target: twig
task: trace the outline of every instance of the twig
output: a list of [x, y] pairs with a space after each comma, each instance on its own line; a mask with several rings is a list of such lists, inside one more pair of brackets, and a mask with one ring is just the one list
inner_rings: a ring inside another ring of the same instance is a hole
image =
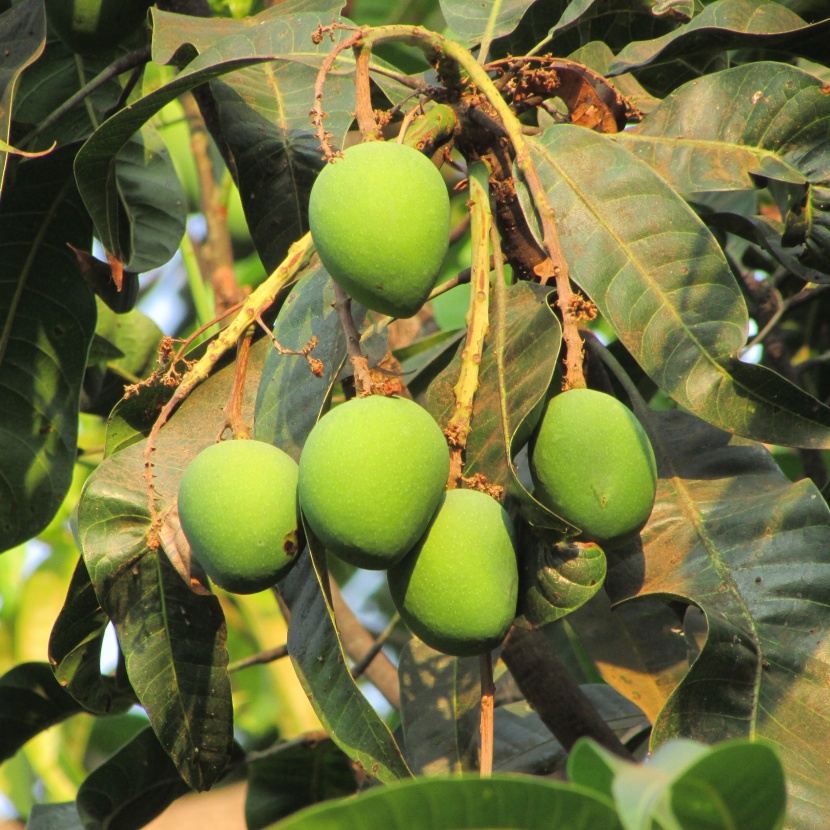
[[235, 364], [234, 380], [228, 402], [225, 408], [225, 421], [218, 435], [219, 440], [228, 427], [234, 439], [250, 439], [251, 435], [250, 427], [245, 423], [242, 413], [242, 405], [252, 339], [254, 331], [252, 324], [245, 332], [242, 338], [237, 344], [237, 356]]
[[347, 350], [353, 369], [357, 394], [362, 397], [372, 394], [373, 386], [367, 359], [363, 354], [360, 347], [361, 338], [351, 314], [351, 299], [338, 284], [334, 282], [334, 287], [336, 299], [333, 305], [338, 314], [346, 336], [347, 344]]
[[357, 679], [364, 674], [369, 666], [379, 653], [394, 631], [400, 620], [400, 615], [396, 612], [392, 617], [386, 628], [375, 640], [372, 647], [365, 653], [363, 657], [352, 666], [351, 672], [354, 679]]
[[467, 316], [467, 332], [465, 344], [461, 354], [461, 366], [458, 380], [454, 388], [455, 408], [444, 431], [450, 447], [450, 469], [447, 487], [452, 489], [460, 486], [467, 438], [471, 430], [470, 424], [474, 403], [474, 399], [479, 383], [479, 369], [486, 336], [489, 330], [490, 256], [490, 229], [492, 225], [488, 191], [481, 180], [487, 181], [487, 167], [482, 163], [476, 163], [470, 167], [470, 202], [472, 251], [472, 271], [470, 304]]
[[282, 645], [270, 649], [264, 650], [248, 657], [232, 662], [228, 666], [228, 671], [233, 672], [257, 665], [263, 665], [271, 663], [288, 656], [288, 650], [287, 645]]
[[148, 436], [144, 454], [144, 476], [151, 522], [148, 532], [148, 548], [157, 549], [160, 543], [159, 534], [163, 519], [157, 508], [159, 497], [154, 485], [153, 456], [156, 438], [175, 408], [204, 380], [208, 377], [222, 355], [235, 345], [256, 315], [273, 303], [278, 293], [295, 278], [310, 256], [313, 248], [310, 234], [308, 233], [292, 245], [284, 261], [243, 303], [240, 312], [229, 325], [209, 344], [205, 355], [187, 371], [168, 402], [162, 409]]
[[379, 140], [382, 136], [380, 128], [375, 118], [372, 106], [369, 70], [369, 64], [372, 50], [358, 43], [353, 47], [356, 68], [355, 77], [356, 102], [355, 109], [355, 116], [363, 141]]
[[480, 743], [479, 770], [481, 777], [488, 777], [492, 774], [494, 742], [494, 709], [495, 687], [491, 652], [488, 651], [480, 655], [481, 694], [480, 715]]

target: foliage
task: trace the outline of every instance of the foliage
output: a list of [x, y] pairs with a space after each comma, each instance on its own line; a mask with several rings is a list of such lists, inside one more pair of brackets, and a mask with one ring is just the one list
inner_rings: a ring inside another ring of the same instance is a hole
[[[0, 0], [0, 475], [0, 792], [31, 827], [141, 827], [180, 796], [246, 777], [248, 827], [698, 827], [817, 828], [830, 816], [828, 452], [830, 448], [830, 118], [829, 17], [817, 0], [424, 0], [418, 3], [369, 0], [211, 0], [202, 4], [160, 0], [126, 41], [76, 56], [49, 30], [43, 0]], [[331, 406], [368, 391], [409, 394], [445, 429], [452, 455], [451, 486], [482, 488], [500, 499], [516, 524], [521, 581], [518, 616], [494, 663], [439, 654], [415, 639], [395, 615], [387, 586], [330, 555], [310, 531], [294, 569], [269, 591], [241, 597], [211, 586], [191, 554], [175, 509], [179, 481], [188, 462], [220, 436], [251, 434], [299, 459], [309, 431]], [[452, 239], [434, 296], [412, 319], [393, 321], [343, 298], [312, 251], [307, 219], [310, 188], [332, 151], [381, 133], [422, 150], [440, 169], [451, 195]], [[585, 385], [613, 395], [634, 411], [655, 449], [659, 478], [654, 510], [637, 537], [601, 550], [534, 497], [526, 448], [546, 401], [564, 387]]]

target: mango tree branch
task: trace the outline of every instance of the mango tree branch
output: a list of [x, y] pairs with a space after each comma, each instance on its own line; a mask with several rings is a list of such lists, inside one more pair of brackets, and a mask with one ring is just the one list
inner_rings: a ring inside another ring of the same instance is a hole
[[346, 338], [347, 351], [353, 370], [356, 390], [359, 397], [371, 395], [373, 390], [373, 384], [366, 356], [362, 352], [360, 347], [361, 337], [351, 313], [351, 299], [338, 284], [334, 282], [334, 288], [336, 299], [334, 305], [340, 319]]
[[448, 488], [452, 489], [460, 486], [467, 438], [471, 430], [470, 422], [473, 410], [474, 398], [479, 385], [479, 369], [486, 336], [489, 330], [489, 319], [490, 229], [492, 222], [487, 184], [488, 170], [483, 163], [477, 162], [470, 166], [469, 174], [472, 254], [470, 306], [467, 315], [467, 332], [465, 344], [461, 354], [461, 367], [458, 380], [454, 388], [455, 408], [444, 431], [449, 443], [451, 454]]
[[210, 343], [204, 356], [189, 368], [182, 378], [171, 398], [161, 411], [148, 437], [144, 455], [144, 478], [148, 495], [151, 526], [148, 535], [148, 547], [155, 550], [159, 545], [159, 533], [164, 517], [159, 512], [157, 505], [159, 497], [154, 485], [153, 460], [156, 438], [175, 408], [203, 381], [208, 377], [222, 355], [235, 346], [255, 318], [273, 303], [278, 293], [296, 278], [297, 274], [308, 261], [313, 251], [310, 233], [306, 233], [302, 238], [292, 245], [285, 259], [278, 267], [243, 303], [240, 311], [227, 327]]
[[389, 40], [401, 41], [419, 48], [435, 63], [442, 56], [458, 65], [494, 109], [514, 150], [516, 163], [527, 184], [542, 226], [544, 245], [550, 258], [557, 289], [557, 301], [563, 320], [563, 336], [567, 347], [566, 365], [567, 369], [566, 382], [570, 387], [585, 387], [585, 381], [582, 366], [584, 354], [575, 309], [578, 305], [578, 299], [570, 286], [568, 266], [561, 251], [555, 223], [555, 213], [548, 200], [534, 163], [520, 123], [485, 70], [463, 46], [438, 34], [417, 26], [390, 25], [363, 31], [363, 43], [369, 45]]

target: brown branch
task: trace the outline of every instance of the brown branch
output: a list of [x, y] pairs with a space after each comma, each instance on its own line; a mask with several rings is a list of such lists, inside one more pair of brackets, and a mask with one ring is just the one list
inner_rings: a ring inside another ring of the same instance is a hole
[[400, 615], [396, 612], [392, 617], [386, 628], [375, 640], [372, 647], [365, 653], [363, 657], [352, 666], [351, 672], [354, 679], [357, 679], [366, 672], [367, 669], [377, 656], [394, 631], [397, 625], [400, 621]]
[[489, 777], [492, 773], [494, 745], [494, 710], [495, 688], [491, 651], [487, 651], [480, 656], [481, 695], [480, 714], [480, 741], [479, 772], [482, 777]]
[[245, 423], [242, 412], [242, 405], [244, 397], [244, 390], [254, 329], [251, 325], [237, 345], [237, 354], [233, 384], [229, 399], [224, 411], [226, 419], [218, 436], [219, 440], [228, 427], [234, 439], [250, 439], [251, 433], [249, 425]]
[[353, 48], [356, 63], [355, 82], [356, 97], [355, 116], [363, 141], [378, 140], [382, 138], [381, 130], [376, 120], [372, 106], [369, 67], [372, 50], [357, 43]]
[[353, 369], [357, 394], [361, 397], [371, 395], [373, 390], [373, 384], [367, 360], [360, 347], [360, 336], [351, 314], [351, 299], [339, 285], [334, 283], [336, 299], [333, 305], [339, 316], [347, 341], [347, 350]]
[[263, 665], [271, 663], [288, 656], [288, 650], [287, 645], [282, 645], [270, 649], [264, 650], [248, 657], [232, 662], [228, 666], [228, 671], [233, 672], [257, 665]]
[[[375, 647], [375, 640], [360, 622], [354, 613], [344, 600], [336, 583], [330, 578], [331, 600], [341, 641], [347, 653], [353, 660], [360, 662]], [[400, 689], [397, 669], [383, 652], [379, 651], [365, 669], [365, 675], [395, 709], [400, 709]]]

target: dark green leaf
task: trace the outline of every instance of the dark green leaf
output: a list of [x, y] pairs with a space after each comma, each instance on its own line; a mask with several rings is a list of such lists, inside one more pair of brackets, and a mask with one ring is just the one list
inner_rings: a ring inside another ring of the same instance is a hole
[[622, 830], [615, 811], [608, 801], [579, 786], [530, 778], [492, 776], [487, 778], [422, 779], [370, 790], [358, 797], [310, 808], [274, 826], [273, 830], [365, 830], [471, 830], [475, 828], [507, 828], [521, 830]]
[[[513, 477], [510, 447], [517, 449], [528, 440], [530, 429], [519, 429], [544, 397], [554, 372], [561, 342], [561, 329], [549, 305], [550, 288], [520, 282], [504, 289], [504, 308], [494, 301], [493, 320], [479, 367], [479, 387], [476, 394], [471, 422], [472, 431], [468, 437], [464, 471], [466, 476], [482, 472], [490, 483], [506, 486]], [[462, 342], [450, 364], [429, 387], [426, 405], [439, 424], [445, 424], [455, 408], [454, 387], [460, 373]]]
[[84, 830], [80, 820], [75, 801], [53, 804], [34, 804], [26, 826], [26, 830]]
[[[131, 683], [161, 743], [174, 760], [182, 776], [196, 790], [211, 786], [227, 763], [232, 740], [232, 707], [227, 669], [226, 632], [221, 608], [215, 596], [194, 593], [162, 550], [152, 551], [146, 546], [149, 527], [148, 497], [143, 478], [145, 445], [143, 440], [106, 459], [89, 479], [79, 507], [79, 533], [85, 561], [102, 607], [115, 625]], [[182, 471], [197, 453], [214, 442], [224, 423], [224, 412], [234, 377], [233, 365], [223, 365], [188, 398], [160, 434], [154, 451], [154, 480], [161, 511], [166, 512], [174, 504]], [[253, 346], [249, 364], [243, 418], [251, 417], [256, 384], [270, 342], [265, 338]], [[167, 519], [172, 532], [178, 527], [177, 521]]]
[[[798, 243], [804, 241], [819, 254], [826, 248], [823, 226], [830, 222], [827, 193], [830, 186], [830, 142], [827, 137], [830, 120], [830, 100], [818, 78], [787, 64], [759, 62], [709, 75], [677, 89], [638, 126], [613, 137], [635, 155], [650, 164], [674, 189], [688, 197], [703, 193], [744, 190], [769, 183], [774, 192], [795, 190], [796, 205], [786, 198], [778, 199], [782, 215], [791, 219], [797, 215], [804, 225]], [[770, 250], [777, 259], [793, 262], [796, 270], [802, 250], [787, 242], [788, 249], [780, 252], [780, 242]], [[710, 117], [712, 112], [729, 112], [729, 119]], [[824, 252], [823, 274], [830, 272], [830, 263]], [[784, 227], [777, 234], [780, 241]]]
[[87, 710], [99, 714], [110, 714], [114, 711], [125, 710], [135, 702], [135, 697], [128, 685], [120, 682], [119, 678], [102, 675], [100, 665], [104, 635], [109, 619], [99, 603], [84, 563], [80, 560], [74, 572], [65, 603], [53, 627], [49, 642], [49, 657], [56, 678], [62, 687]]
[[49, 664], [31, 662], [17, 665], [0, 677], [0, 762], [10, 759], [22, 745], [41, 732], [73, 715], [83, 711], [82, 707], [64, 690], [55, 678]]
[[[288, 636], [288, 650], [297, 674], [321, 722], [337, 745], [369, 774], [386, 783], [409, 777], [410, 773], [391, 732], [363, 695], [349, 671], [335, 625], [332, 608], [327, 598], [328, 574], [323, 557], [313, 557], [306, 551], [278, 588], [291, 613]], [[312, 544], [320, 544], [307, 532]]]
[[332, 741], [324, 740], [318, 743], [300, 741], [287, 743], [277, 751], [270, 752], [268, 756], [249, 765], [248, 786], [245, 804], [245, 819], [248, 830], [259, 830], [308, 806], [330, 799], [350, 795], [355, 791], [357, 784], [351, 761]]
[[[0, 52], [3, 56], [3, 68], [0, 74], [0, 142], [9, 143], [12, 105], [16, 87], [24, 70], [36, 61], [43, 48], [46, 33], [45, 18], [43, 4], [38, 0], [25, 0], [14, 7], [0, 14]], [[3, 186], [8, 155], [0, 146], [0, 190]]]
[[[539, 139], [531, 140], [532, 153], [548, 197], [555, 210], [562, 248], [571, 269], [571, 277], [586, 291], [631, 354], [664, 392], [700, 417], [740, 435], [787, 446], [830, 447], [830, 409], [770, 372], [739, 363], [736, 358], [745, 342], [748, 320], [741, 292], [714, 237], [680, 197], [644, 163], [638, 163], [612, 140], [568, 124], [548, 128]], [[746, 383], [749, 375], [764, 374], [756, 388]]]
[[480, 697], [480, 680], [479, 659], [450, 657], [432, 649], [414, 637], [402, 649], [398, 668], [401, 690], [401, 716], [406, 756], [410, 767], [416, 775], [438, 775], [473, 771], [477, 770]]
[[631, 547], [610, 558], [606, 586], [613, 600], [634, 597], [680, 598], [698, 605], [707, 617], [708, 635], [697, 660], [670, 697], [655, 724], [653, 738], [655, 744], [679, 736], [712, 742], [742, 736], [759, 736], [775, 744], [787, 769], [793, 827], [814, 828], [830, 808], [830, 732], [828, 728], [830, 667], [824, 643], [830, 620], [830, 511], [809, 478], [791, 485], [763, 447], [739, 440], [684, 413], [642, 413], [659, 459], [660, 477], [654, 513], [642, 532], [642, 551]]
[[697, 54], [744, 48], [782, 49], [820, 62], [826, 58], [830, 20], [809, 26], [797, 15], [773, 0], [716, 0], [690, 21], [671, 32], [655, 39], [630, 43], [620, 52], [609, 70], [610, 74], [619, 74], [652, 64]]
[[152, 729], [148, 728], [139, 733], [113, 756], [89, 775], [79, 789], [77, 796], [77, 809], [85, 830], [138, 830], [145, 826], [175, 800], [190, 791], [189, 786], [183, 781], [169, 755], [164, 751]]
[[[81, 149], [75, 165], [80, 189], [99, 231], [110, 230], [102, 240], [108, 251], [119, 251], [124, 242], [119, 236], [118, 197], [113, 171], [119, 163], [115, 159], [134, 134], [164, 105], [189, 89], [228, 73], [260, 64], [268, 64], [236, 78], [244, 93], [228, 79], [220, 97], [230, 143], [237, 155], [243, 204], [248, 204], [249, 221], [266, 269], [276, 266], [290, 243], [300, 236], [303, 201], [320, 161], [308, 113], [313, 96], [313, 78], [331, 43], [326, 39], [321, 47], [312, 43], [311, 36], [321, 22], [329, 25], [332, 19], [313, 14], [283, 15], [276, 8], [244, 21], [204, 21], [154, 10], [154, 61], [165, 64], [182, 43], [197, 42], [205, 49], [171, 82], [140, 99], [105, 122]], [[343, 135], [352, 119], [353, 95], [340, 71], [354, 66], [353, 61], [338, 61], [325, 102], [328, 130]], [[265, 176], [263, 166], [275, 152], [280, 159]], [[254, 106], [241, 102], [253, 82]], [[263, 219], [252, 222], [251, 201], [259, 197], [255, 210]], [[278, 188], [290, 184], [288, 196]], [[286, 216], [274, 213], [281, 208]]]
[[[298, 352], [316, 337], [317, 344], [311, 353], [312, 357], [322, 361], [322, 376], [313, 375], [304, 357], [272, 351], [265, 363], [256, 402], [255, 434], [257, 439], [275, 444], [297, 460], [307, 436], [321, 415], [333, 385], [337, 379], [346, 360], [346, 339], [338, 314], [332, 307], [335, 298], [333, 283], [325, 270], [319, 265], [307, 272], [292, 290], [281, 309], [274, 327], [274, 335], [283, 348]], [[352, 302], [352, 316], [359, 328], [365, 315], [365, 309]]]
[[47, 157], [21, 162], [12, 181], [7, 180], [0, 208], [0, 319], [4, 322], [0, 338], [0, 552], [34, 536], [49, 523], [62, 502], [70, 484], [75, 461], [81, 385], [95, 326], [95, 300], [79, 275], [76, 259], [66, 243], [82, 248], [89, 247], [92, 229], [71, 178], [72, 154], [59, 150]]
[[[143, 313], [135, 309], [124, 314], [116, 314], [99, 300], [98, 305], [98, 321], [95, 335], [117, 350], [118, 356], [107, 357], [103, 366], [99, 367], [100, 386], [90, 391], [90, 377], [88, 376], [85, 390], [90, 398], [85, 409], [107, 417], [124, 395], [125, 386], [134, 384], [147, 377], [156, 363], [159, 347], [163, 334], [158, 325]], [[144, 393], [143, 388], [138, 394]]]
[[527, 9], [533, 4], [534, 0], [492, 0], [485, 2], [478, 0], [440, 0], [441, 10], [450, 28], [463, 40], [471, 43], [488, 42], [494, 38], [510, 34], [516, 27]]

